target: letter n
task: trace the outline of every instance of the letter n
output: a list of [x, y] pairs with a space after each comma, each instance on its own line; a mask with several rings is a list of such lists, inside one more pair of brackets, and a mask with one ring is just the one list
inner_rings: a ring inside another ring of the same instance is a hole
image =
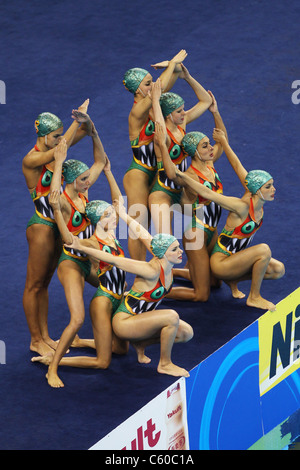
[[272, 348], [271, 353], [270, 368], [270, 372], [269, 377], [270, 379], [276, 374], [277, 360], [277, 352], [279, 352], [283, 369], [289, 365], [290, 361], [291, 336], [292, 330], [292, 318], [293, 314], [292, 312], [287, 315], [286, 320], [286, 333], [284, 339], [281, 327], [280, 322], [274, 325], [273, 329]]

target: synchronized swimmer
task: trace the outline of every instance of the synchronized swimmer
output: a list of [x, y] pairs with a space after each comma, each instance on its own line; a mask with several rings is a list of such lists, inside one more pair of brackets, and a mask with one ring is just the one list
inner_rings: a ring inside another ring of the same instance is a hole
[[[46, 376], [49, 385], [55, 389], [65, 386], [57, 372], [60, 366], [101, 369], [109, 368], [113, 352], [120, 355], [129, 354], [129, 344], [135, 349], [139, 363], [149, 364], [152, 359], [145, 354], [146, 346], [156, 343], [160, 345], [160, 357], [157, 366], [158, 373], [187, 378], [189, 373], [184, 366], [172, 363], [172, 350], [174, 343], [186, 343], [194, 337], [193, 327], [182, 319], [176, 309], [158, 307], [165, 298], [172, 298], [181, 301], [206, 302], [209, 298], [211, 285], [221, 287], [222, 281], [230, 287], [234, 299], [246, 297], [237, 284], [244, 280], [251, 280], [250, 291], [245, 300], [247, 306], [271, 311], [277, 309], [273, 302], [262, 297], [260, 292], [263, 279], [280, 279], [285, 273], [284, 263], [273, 258], [268, 244], [251, 244], [253, 237], [262, 224], [265, 204], [275, 199], [274, 179], [268, 171], [255, 169], [247, 171], [230, 145], [227, 132], [214, 94], [203, 87], [189, 72], [183, 63], [188, 54], [183, 49], [170, 60], [157, 63], [153, 67], [162, 71], [155, 83], [149, 71], [137, 67], [127, 70], [122, 83], [135, 97], [128, 119], [129, 137], [133, 158], [122, 180], [128, 203], [126, 211], [122, 194], [113, 174], [114, 157], [107, 156], [94, 123], [88, 113], [89, 99], [72, 112], [73, 122], [64, 134], [62, 121], [51, 112], [40, 113], [35, 122], [37, 138], [35, 145], [23, 159], [22, 170], [36, 211], [27, 225], [26, 233], [29, 249], [26, 282], [23, 297], [23, 305], [30, 335], [30, 350], [37, 354], [31, 361], [44, 363], [48, 368]], [[48, 287], [56, 269], [63, 288], [71, 319], [62, 331], [59, 341], [51, 339], [48, 329]], [[224, 153], [245, 191], [241, 198], [227, 196], [215, 165]], [[174, 207], [189, 207], [191, 220], [183, 236], [183, 248], [187, 257], [187, 265], [181, 268], [183, 250], [172, 232], [172, 211]], [[94, 338], [82, 340], [78, 334], [85, 318], [84, 286], [87, 281], [96, 288], [89, 308]], [[88, 135], [93, 145], [93, 164], [67, 157], [72, 146]], [[214, 119], [213, 144], [203, 130], [187, 132], [186, 126], [201, 117], [208, 110]], [[185, 111], [183, 97], [171, 91], [178, 78], [184, 80], [194, 91], [198, 102], [191, 108]], [[120, 218], [128, 225], [128, 258], [116, 236], [116, 229]], [[95, 356], [78, 356], [66, 355], [70, 347], [89, 347], [95, 352]], [[112, 195], [109, 202], [101, 193], [101, 178], [105, 175]], [[89, 201], [88, 190], [99, 179], [99, 198]], [[190, 281], [191, 287], [173, 286], [173, 277], [182, 277]], [[224, 228], [219, 233], [218, 226], [222, 210], [228, 213]], [[127, 291], [126, 272], [136, 275], [133, 283]], [[154, 237], [148, 232], [152, 218], [156, 233]], [[139, 215], [132, 213], [135, 203], [141, 209]], [[145, 261], [147, 252], [151, 254], [151, 261]]]

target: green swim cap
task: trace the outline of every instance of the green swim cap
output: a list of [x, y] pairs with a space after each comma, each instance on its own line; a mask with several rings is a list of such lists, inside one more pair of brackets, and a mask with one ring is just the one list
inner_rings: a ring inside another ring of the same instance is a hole
[[161, 259], [164, 255], [171, 244], [177, 240], [173, 235], [160, 233], [155, 235], [152, 239], [151, 244], [151, 249], [154, 255]]
[[52, 132], [64, 126], [62, 122], [57, 116], [53, 114], [48, 112], [44, 112], [44, 113], [39, 114], [36, 120], [35, 121], [35, 127], [37, 135], [40, 137], [47, 135]]
[[192, 157], [195, 155], [197, 147], [199, 143], [206, 135], [200, 132], [194, 131], [195, 132], [190, 132], [186, 134], [183, 138], [181, 142], [181, 144], [186, 153]]
[[161, 95], [160, 100], [160, 104], [162, 111], [163, 116], [165, 117], [184, 104], [184, 100], [177, 94], [170, 92], [166, 92]]
[[76, 178], [86, 171], [90, 168], [84, 163], [78, 160], [71, 159], [64, 162], [62, 167], [64, 179], [67, 184], [73, 183]]
[[101, 200], [95, 200], [86, 204], [86, 209], [85, 207], [86, 214], [89, 219], [93, 225], [96, 225], [107, 208], [111, 206], [111, 204]]
[[144, 69], [140, 68], [132, 68], [127, 71], [124, 76], [123, 83], [127, 90], [131, 92], [131, 93], [135, 93], [137, 90], [140, 84], [144, 78], [148, 73], [148, 71]]
[[263, 170], [251, 170], [246, 176], [245, 180], [248, 190], [253, 194], [255, 194], [265, 183], [269, 181], [272, 177], [269, 173]]

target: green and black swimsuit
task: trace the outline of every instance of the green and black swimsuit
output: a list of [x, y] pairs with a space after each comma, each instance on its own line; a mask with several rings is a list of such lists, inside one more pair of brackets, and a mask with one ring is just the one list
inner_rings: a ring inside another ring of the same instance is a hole
[[[94, 230], [94, 226], [93, 226], [85, 213], [81, 213], [75, 205], [71, 198], [67, 194], [64, 190], [64, 195], [70, 204], [71, 206], [71, 214], [69, 220], [67, 224], [68, 229], [72, 234], [77, 236], [81, 239], [86, 239], [90, 238], [93, 234]], [[67, 260], [71, 260], [77, 263], [80, 267], [84, 273], [85, 279], [89, 276], [91, 269], [91, 263], [87, 255], [76, 250], [68, 247], [64, 245], [62, 253], [59, 260], [59, 264], [63, 261]], [[85, 206], [88, 200], [83, 194], [79, 193], [78, 194]]]
[[157, 166], [156, 156], [154, 150], [154, 142], [153, 142], [155, 126], [154, 122], [149, 117], [142, 130], [137, 138], [130, 142], [132, 147], [133, 155], [133, 159], [131, 164], [127, 171], [127, 172], [133, 169], [137, 169], [143, 171], [149, 175], [149, 183], [153, 183], [152, 182], [156, 174]]
[[[210, 244], [222, 213], [222, 209], [220, 205], [217, 204], [213, 201], [202, 198], [202, 196], [198, 195], [196, 200], [193, 204], [193, 212], [192, 221], [187, 228], [187, 230], [192, 227], [201, 229], [208, 235], [207, 240], [207, 246]], [[217, 193], [223, 194], [223, 186], [218, 174], [214, 168], [210, 166], [207, 166], [212, 173], [214, 182], [210, 182], [201, 172], [192, 165], [190, 167], [198, 177], [200, 183]]]
[[250, 206], [248, 215], [244, 222], [234, 229], [229, 231], [225, 229], [223, 229], [218, 238], [216, 244], [213, 249], [212, 254], [219, 252], [223, 253], [228, 256], [240, 251], [248, 247], [252, 240], [256, 232], [261, 226], [263, 221], [263, 216], [258, 224], [255, 220], [254, 213], [253, 201], [251, 197], [250, 202]]
[[[158, 162], [157, 165], [158, 172], [157, 173], [157, 180], [152, 188], [151, 192], [159, 191], [163, 191], [169, 195], [171, 199], [173, 204], [180, 203], [182, 192], [182, 187], [169, 178], [166, 173], [162, 162]], [[167, 132], [171, 140], [170, 145], [168, 149], [169, 154], [172, 161], [181, 172], [185, 172], [187, 170], [188, 160], [188, 155], [183, 149], [179, 142], [175, 139], [174, 135], [167, 128]], [[179, 126], [177, 126], [181, 133], [183, 138], [186, 132]]]
[[164, 271], [161, 266], [160, 276], [157, 282], [155, 287], [150, 291], [146, 292], [136, 292], [131, 289], [123, 300], [121, 304], [115, 313], [122, 312], [127, 313], [131, 315], [137, 315], [142, 313], [151, 311], [156, 309], [163, 299], [170, 291], [172, 287], [173, 281], [173, 277], [170, 285], [167, 289], [165, 285], [165, 280]]
[[[111, 264], [101, 261], [100, 260], [98, 271], [99, 285], [95, 294], [93, 298], [103, 296], [107, 297], [111, 300], [113, 307], [113, 312], [118, 308], [123, 297], [124, 290], [125, 286], [125, 282], [126, 272], [119, 268]], [[114, 238], [115, 247], [108, 245], [102, 240], [95, 236], [99, 244], [99, 249], [104, 252], [109, 253], [117, 257], [124, 257], [124, 252], [118, 240]]]

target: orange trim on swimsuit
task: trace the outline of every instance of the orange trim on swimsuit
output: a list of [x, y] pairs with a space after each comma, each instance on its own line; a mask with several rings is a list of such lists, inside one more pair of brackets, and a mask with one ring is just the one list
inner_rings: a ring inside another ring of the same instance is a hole
[[[211, 184], [211, 188], [214, 192], [222, 194], [223, 192], [223, 186], [219, 178], [218, 174], [214, 168], [208, 165], [207, 166], [213, 174], [215, 181], [214, 183], [208, 180], [206, 176], [205, 176], [196, 168], [192, 165], [190, 165], [190, 168], [195, 172], [198, 177], [201, 184], [203, 184], [206, 182]], [[204, 198], [198, 194], [196, 203], [199, 204], [208, 204], [212, 201], [210, 201]]]

